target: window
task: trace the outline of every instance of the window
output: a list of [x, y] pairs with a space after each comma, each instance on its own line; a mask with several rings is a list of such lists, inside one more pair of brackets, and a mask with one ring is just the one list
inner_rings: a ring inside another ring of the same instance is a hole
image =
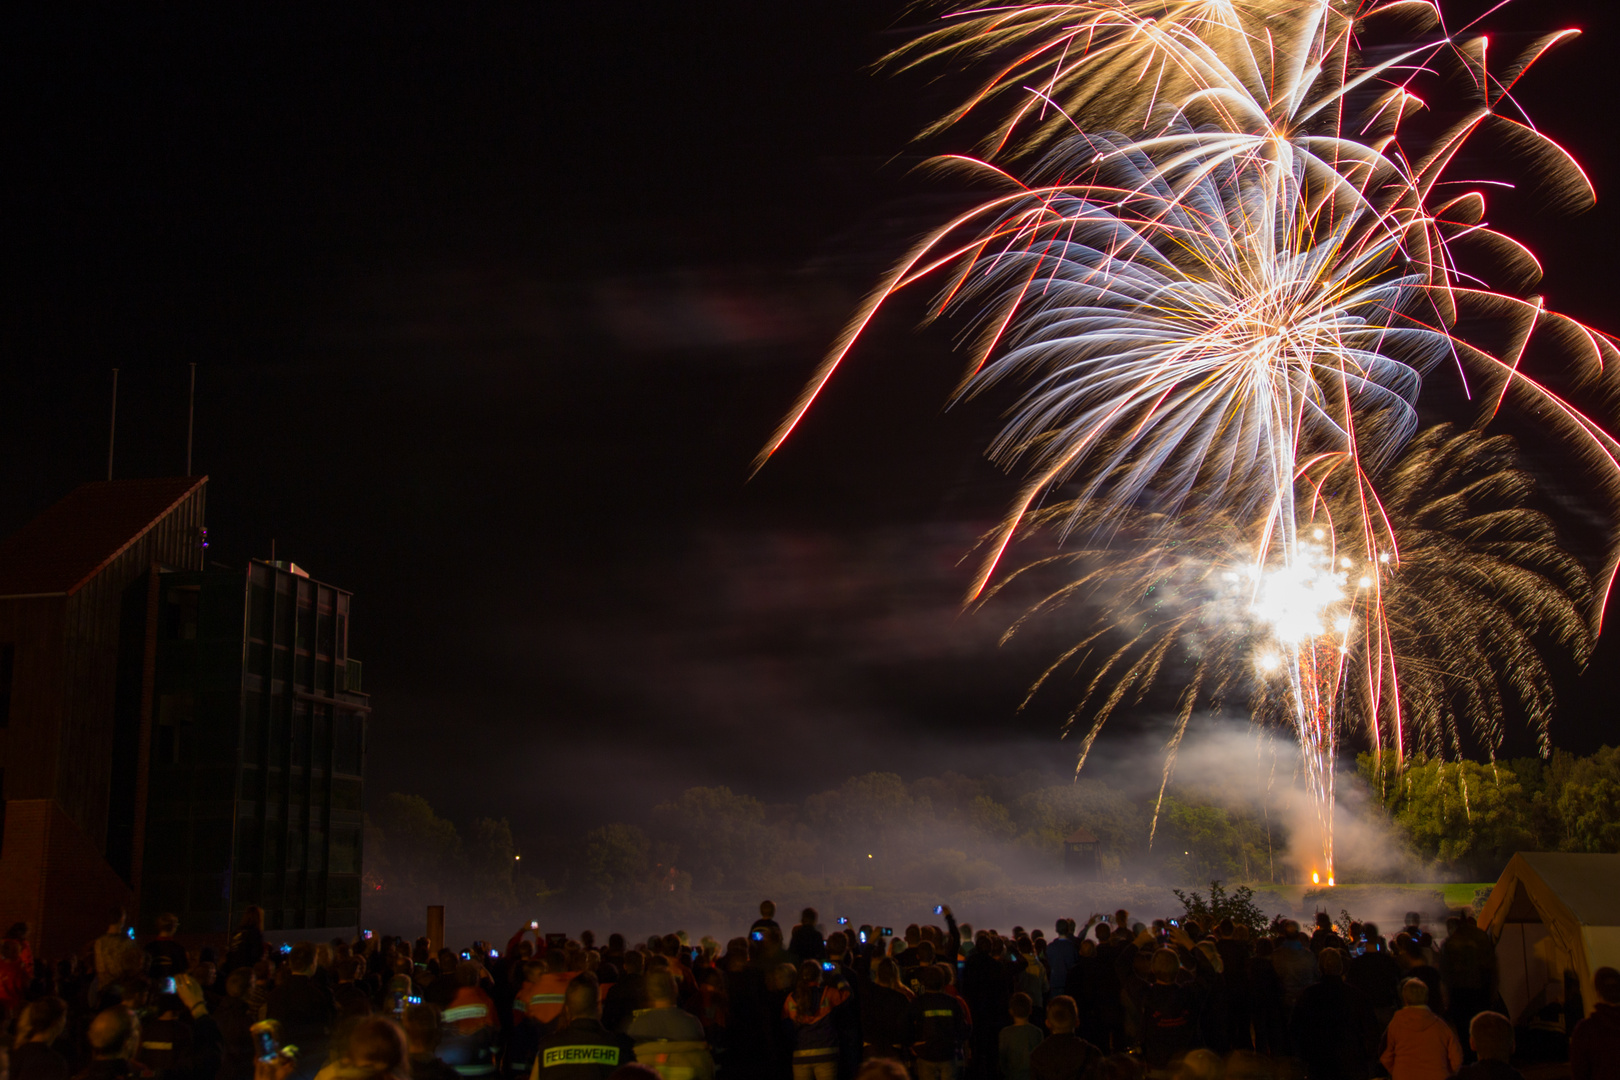
[[195, 640], [197, 636], [200, 602], [200, 586], [179, 586], [167, 590], [161, 612], [160, 637], [169, 640]]
[[294, 705], [291, 766], [297, 768], [307, 768], [309, 764], [310, 740], [310, 717], [308, 704], [299, 700]]
[[9, 726], [14, 680], [15, 656], [16, 646], [12, 643], [0, 643], [0, 730]]
[[181, 762], [183, 732], [192, 724], [195, 704], [193, 694], [160, 694], [158, 702], [158, 712], [153, 751], [155, 761], [163, 764], [176, 765]]
[[351, 775], [361, 775], [362, 747], [361, 741], [362, 727], [359, 715], [346, 709], [339, 709], [335, 715], [333, 771]]

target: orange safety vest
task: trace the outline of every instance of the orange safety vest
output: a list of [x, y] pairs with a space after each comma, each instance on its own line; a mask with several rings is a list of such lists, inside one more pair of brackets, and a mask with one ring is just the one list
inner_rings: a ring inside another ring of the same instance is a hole
[[486, 1027], [493, 1027], [497, 1025], [494, 1003], [479, 987], [460, 987], [441, 1016], [442, 1022], [455, 1025], [460, 1034], [471, 1035]]
[[537, 982], [525, 984], [514, 1004], [514, 1010], [523, 1012], [529, 1017], [543, 1024], [551, 1024], [562, 1015], [567, 986], [578, 973], [544, 973]]

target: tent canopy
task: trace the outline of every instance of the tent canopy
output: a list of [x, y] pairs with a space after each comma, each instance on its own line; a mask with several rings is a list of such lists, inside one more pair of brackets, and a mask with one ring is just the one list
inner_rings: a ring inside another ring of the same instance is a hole
[[1516, 1023], [1527, 1013], [1546, 1004], [1549, 985], [1561, 986], [1566, 970], [1578, 979], [1584, 1008], [1589, 1013], [1595, 1001], [1591, 974], [1602, 966], [1620, 967], [1620, 855], [1524, 852], [1513, 855], [1477, 919], [1497, 943], [1502, 997]]

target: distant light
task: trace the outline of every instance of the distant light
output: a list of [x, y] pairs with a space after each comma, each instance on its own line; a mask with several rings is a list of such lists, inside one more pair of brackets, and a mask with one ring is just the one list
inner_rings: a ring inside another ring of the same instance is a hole
[[1388, 553], [1382, 553], [1379, 557], [1380, 563], [1388, 564], [1390, 560], [1390, 557]]
[[869, 859], [873, 858], [872, 854], [869, 853], [867, 856]]
[[514, 855], [514, 860], [516, 861], [521, 859], [521, 855]]
[[1368, 576], [1362, 576], [1358, 581], [1358, 586], [1362, 588], [1370, 587], [1371, 583], [1371, 578]]
[[1313, 884], [1320, 884], [1320, 877], [1317, 872], [1313, 871], [1311, 876]]
[[1314, 531], [1313, 535], [1315, 539], [1323, 539], [1325, 536], [1325, 531], [1319, 528]]

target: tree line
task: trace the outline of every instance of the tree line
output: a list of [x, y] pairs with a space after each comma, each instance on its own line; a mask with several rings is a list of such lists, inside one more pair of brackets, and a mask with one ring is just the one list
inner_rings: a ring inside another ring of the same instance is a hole
[[[425, 890], [493, 922], [511, 911], [537, 911], [549, 905], [608, 914], [641, 908], [668, 893], [801, 894], [835, 888], [870, 888], [945, 896], [1012, 885], [1060, 882], [1064, 839], [1082, 825], [1099, 839], [1104, 877], [1173, 885], [1213, 880], [1261, 883], [1299, 881], [1300, 868], [1287, 865], [1287, 824], [1266, 804], [1234, 808], [1173, 786], [1158, 805], [1156, 792], [1133, 791], [1100, 776], [1054, 785], [1047, 774], [975, 778], [953, 773], [908, 781], [890, 772], [871, 772], [791, 804], [770, 804], [726, 787], [693, 787], [647, 810], [641, 820], [605, 823], [518, 860], [508, 820], [480, 817], [461, 830], [419, 796], [391, 793], [370, 808], [365, 859], [368, 910], [386, 912], [395, 901], [414, 913]], [[1365, 754], [1340, 785], [1363, 784], [1374, 814], [1382, 814], [1402, 857], [1399, 880], [1493, 880], [1515, 850], [1620, 851], [1620, 750], [1606, 748], [1586, 758], [1558, 751], [1549, 758], [1489, 762], [1410, 760], [1400, 769]], [[1345, 868], [1345, 880], [1381, 880], [1378, 874]]]

